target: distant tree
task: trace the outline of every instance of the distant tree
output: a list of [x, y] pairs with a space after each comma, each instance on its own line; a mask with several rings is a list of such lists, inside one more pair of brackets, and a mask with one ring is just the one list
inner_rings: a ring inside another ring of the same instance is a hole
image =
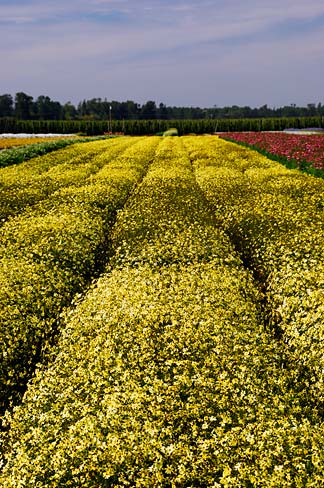
[[128, 117], [128, 106], [127, 102], [121, 102], [119, 108], [119, 112], [120, 120], [127, 119]]
[[34, 103], [34, 113], [37, 118], [41, 120], [58, 120], [62, 118], [63, 114], [62, 105], [58, 102], [53, 101], [47, 96], [39, 96]]
[[15, 106], [14, 113], [16, 118], [18, 119], [27, 120], [32, 118], [33, 116], [33, 97], [26, 94], [26, 93], [22, 92], [18, 92], [15, 96]]
[[168, 109], [165, 104], [161, 103], [159, 105], [157, 118], [164, 120], [167, 120], [169, 117]]
[[251, 107], [247, 106], [243, 106], [245, 107], [242, 107], [242, 112], [243, 118], [251, 118]]
[[69, 101], [63, 105], [62, 110], [63, 115], [63, 119], [68, 120], [74, 120], [77, 116], [77, 111], [74, 105]]
[[112, 119], [116, 120], [120, 120], [122, 119], [121, 110], [121, 103], [117, 101], [112, 101], [109, 105], [113, 108], [111, 109], [112, 115]]
[[13, 116], [14, 112], [13, 103], [13, 97], [9, 94], [3, 94], [5, 95], [0, 95], [0, 117], [8, 117]]
[[86, 114], [92, 118], [93, 120], [97, 119], [101, 119], [105, 118], [105, 112], [103, 103], [101, 98], [92, 98], [94, 99], [87, 100], [86, 103]]
[[307, 104], [308, 112], [309, 112], [308, 115], [313, 116], [317, 115], [317, 111], [315, 103], [309, 103]]
[[[266, 118], [271, 116], [272, 110], [268, 108], [267, 103], [259, 108], [259, 116], [263, 118]], [[243, 113], [242, 114], [244, 117]]]
[[157, 110], [156, 103], [153, 101], [148, 101], [142, 106], [141, 113], [141, 118], [144, 119], [156, 119], [157, 115]]
[[131, 100], [127, 100], [126, 105], [127, 103], [127, 107], [128, 119], [138, 119], [140, 114], [141, 108], [139, 104]]
[[87, 104], [85, 100], [84, 99], [81, 103], [80, 101], [77, 107], [77, 111], [78, 117], [82, 118], [83, 116], [87, 115]]
[[[100, 120], [109, 121], [110, 111], [114, 121], [159, 119], [163, 120], [176, 119], [184, 121], [179, 130], [184, 132], [188, 131], [191, 119], [206, 119], [207, 125], [215, 126], [215, 122], [211, 119], [227, 119], [223, 126], [230, 130], [231, 119], [254, 119], [298, 117], [319, 117], [319, 125], [323, 125], [323, 103], [310, 103], [302, 107], [298, 106], [294, 103], [277, 108], [271, 108], [266, 104], [256, 108], [235, 105], [220, 107], [216, 105], [209, 108], [174, 106], [167, 106], [162, 102], [157, 106], [155, 102], [150, 100], [141, 105], [131, 100], [121, 102], [98, 98], [94, 98], [87, 100], [82, 100], [76, 107], [69, 102], [63, 105], [45, 95], [38, 96], [35, 102], [32, 97], [23, 92], [17, 92], [14, 99], [10, 94], [0, 94], [0, 118], [13, 116], [19, 119], [60, 120], [88, 120], [93, 121]], [[259, 127], [259, 122], [249, 121], [250, 127]], [[134, 133], [141, 130], [134, 125]], [[269, 123], [269, 127], [274, 127], [275, 121]], [[155, 126], [148, 124], [153, 132]], [[124, 127], [124, 121], [119, 126]], [[159, 127], [162, 125], [154, 123]]]

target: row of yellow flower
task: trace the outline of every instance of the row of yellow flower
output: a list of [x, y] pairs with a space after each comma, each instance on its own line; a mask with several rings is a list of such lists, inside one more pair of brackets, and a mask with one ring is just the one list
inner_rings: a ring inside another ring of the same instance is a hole
[[253, 151], [217, 139], [207, 138], [204, 142], [190, 138], [187, 142], [196, 171], [197, 180], [209, 200], [213, 205], [216, 217], [262, 286], [265, 300], [264, 311], [265, 319], [271, 331], [285, 347], [287, 373], [296, 387], [304, 396], [305, 406], [319, 413], [323, 411], [324, 358], [323, 353], [324, 327], [324, 181], [295, 171], [289, 170]]
[[75, 135], [74, 137], [68, 136], [54, 136], [52, 137], [23, 137], [25, 138], [12, 137], [0, 138], [0, 150], [3, 149], [8, 149], [14, 147], [40, 143], [54, 141], [63, 139], [67, 139], [75, 138]]
[[47, 368], [39, 369], [35, 378], [28, 388], [23, 404], [8, 418], [9, 434], [3, 438], [5, 467], [0, 478], [3, 488], [124, 487], [216, 487], [238, 488], [319, 487], [324, 481], [322, 437], [324, 433], [320, 412], [308, 408], [303, 393], [299, 391], [286, 364], [287, 347], [266, 325], [261, 314], [263, 298], [222, 227], [233, 239], [238, 250], [243, 253], [238, 234], [234, 234], [238, 215], [243, 215], [245, 200], [252, 213], [259, 203], [240, 183], [245, 174], [263, 174], [271, 168], [279, 175], [280, 169], [248, 152], [236, 152], [235, 145], [203, 138], [167, 138], [161, 142], [146, 177], [119, 213], [111, 238], [114, 255], [107, 270], [79, 304], [64, 317], [65, 325]]
[[28, 160], [62, 149], [77, 143], [87, 143], [85, 142], [107, 139], [105, 136], [99, 136], [95, 137], [77, 137], [69, 138], [67, 137], [54, 140], [19, 146], [14, 146], [7, 149], [0, 150], [0, 168], [22, 163]]
[[[105, 142], [98, 152], [98, 144], [87, 164], [77, 164], [72, 168], [70, 163], [54, 166], [57, 182], [62, 182], [67, 174], [65, 185], [56, 185], [59, 189], [44, 200], [7, 221], [1, 229], [0, 250], [0, 305], [0, 350], [1, 354], [0, 369], [0, 408], [2, 412], [11, 402], [16, 403], [42, 351], [47, 347], [58, 324], [59, 311], [70, 302], [75, 293], [82, 291], [89, 280], [109, 251], [108, 243], [109, 231], [118, 210], [125, 202], [131, 189], [142, 176], [157, 144], [157, 139], [144, 141], [134, 138], [130, 147], [125, 149], [125, 141]], [[89, 151], [85, 148], [85, 154], [89, 159]]]
[[[55, 191], [69, 185], [82, 185], [84, 181], [97, 172], [106, 161], [106, 157], [114, 158], [125, 148], [134, 143], [133, 139], [129, 138], [122, 139], [112, 139], [108, 142], [104, 140], [86, 143], [75, 144], [66, 148], [38, 157], [17, 165], [7, 167], [0, 170], [0, 218], [3, 223], [9, 216], [17, 214], [30, 206], [47, 198]], [[102, 153], [102, 158], [98, 159], [99, 153]], [[109, 155], [105, 152], [109, 146]]]

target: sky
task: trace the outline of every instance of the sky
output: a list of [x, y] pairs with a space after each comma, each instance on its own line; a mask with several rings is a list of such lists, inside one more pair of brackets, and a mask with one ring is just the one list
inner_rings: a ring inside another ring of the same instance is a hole
[[82, 0], [0, 0], [0, 94], [24, 91], [35, 98], [44, 94], [54, 100], [76, 104], [83, 99], [99, 98], [118, 101], [133, 100], [141, 104], [151, 100], [177, 106], [221, 107], [235, 105], [257, 107], [266, 104], [272, 108], [294, 103], [300, 106], [320, 102], [324, 105], [324, 0]]

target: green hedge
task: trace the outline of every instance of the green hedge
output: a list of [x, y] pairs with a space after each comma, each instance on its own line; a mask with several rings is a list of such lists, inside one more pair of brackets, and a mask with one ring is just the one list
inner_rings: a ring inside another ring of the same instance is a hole
[[[180, 135], [194, 133], [199, 134], [219, 132], [277, 130], [281, 130], [289, 128], [298, 128], [321, 127], [322, 119], [318, 116], [312, 117], [269, 118], [259, 119], [219, 119], [175, 120], [116, 120], [112, 121], [112, 132], [123, 132], [128, 135], [149, 135], [163, 132], [171, 128], [176, 128]], [[38, 120], [26, 121], [2, 118], [0, 121], [0, 132], [10, 132], [17, 133], [21, 132], [32, 133], [60, 133], [65, 134], [76, 133], [81, 133], [89, 135], [98, 135], [107, 132], [107, 121], [86, 121], [82, 120], [68, 121], [42, 121]]]

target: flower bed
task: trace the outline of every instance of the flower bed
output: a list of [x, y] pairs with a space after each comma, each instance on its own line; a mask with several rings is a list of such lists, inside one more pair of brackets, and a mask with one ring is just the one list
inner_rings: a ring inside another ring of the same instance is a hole
[[[319, 184], [323, 182], [286, 169], [254, 152], [212, 137], [165, 138], [160, 144], [147, 174], [119, 213], [111, 238], [114, 254], [106, 271], [70, 313], [65, 314], [63, 327], [47, 368], [41, 368], [28, 388], [22, 405], [8, 418], [9, 434], [3, 437], [5, 466], [0, 478], [3, 488], [116, 487], [149, 488], [153, 487], [282, 488], [323, 486], [323, 411], [308, 391], [307, 380], [312, 381], [313, 370], [304, 369], [305, 378], [294, 377], [295, 370], [301, 372], [305, 354], [298, 365], [298, 340], [294, 344], [288, 329], [285, 341], [277, 337], [262, 314], [263, 296], [232, 243], [255, 271], [260, 271], [266, 283], [271, 266], [280, 278], [282, 262], [299, 265], [300, 255], [286, 255], [296, 236], [292, 221], [290, 239], [286, 244], [277, 226], [283, 231], [298, 207], [303, 226], [310, 219], [316, 229], [316, 213], [311, 213], [311, 204], [304, 210], [298, 197], [312, 187], [313, 204], [321, 201]], [[304, 292], [296, 276], [297, 267], [291, 270], [289, 278], [300, 294]], [[295, 321], [301, 323], [315, 311], [306, 308], [307, 292], [302, 316]], [[278, 280], [277, 299], [285, 298], [284, 282]], [[305, 232], [303, 242], [311, 237]]]
[[306, 135], [275, 132], [233, 132], [220, 134], [222, 138], [236, 142], [242, 143], [250, 146], [256, 149], [280, 158], [284, 158], [289, 162], [295, 163], [297, 168], [306, 169], [310, 167], [319, 170], [324, 170], [324, 136], [319, 134]]
[[[69, 185], [81, 185], [91, 174], [95, 174], [108, 160], [116, 156], [124, 149], [135, 142], [130, 138], [125, 138], [117, 143], [117, 139], [106, 141], [98, 141], [72, 145], [64, 149], [31, 159], [20, 164], [0, 169], [0, 184], [1, 188], [0, 205], [0, 225], [9, 217], [16, 214], [48, 197], [55, 191]], [[98, 154], [103, 154], [100, 160]]]
[[27, 134], [23, 136], [18, 134], [16, 135], [12, 135], [0, 134], [0, 149], [7, 149], [18, 146], [26, 146], [32, 144], [37, 144], [45, 142], [64, 140], [72, 140], [77, 137], [73, 135], [69, 136], [57, 135], [51, 135], [47, 136], [43, 135], [35, 135]]
[[324, 380], [323, 342], [324, 338], [324, 260], [323, 256], [324, 240], [324, 180], [305, 175], [297, 170], [291, 170], [252, 151], [229, 142], [216, 139], [212, 142], [203, 144], [198, 140], [190, 142], [190, 152], [198, 181], [208, 200], [213, 204], [215, 213], [220, 225], [227, 233], [246, 264], [253, 272], [264, 294], [264, 306], [263, 315], [267, 326], [278, 339], [278, 343], [285, 345], [286, 351], [285, 369], [304, 397], [305, 405], [321, 412], [323, 408], [322, 391]]
[[[0, 411], [17, 402], [35, 365], [48, 345], [59, 324], [59, 315], [63, 307], [69, 304], [75, 294], [83, 291], [89, 281], [110, 255], [109, 234], [118, 210], [123, 206], [131, 190], [143, 176], [147, 166], [154, 153], [158, 138], [145, 140], [132, 139], [132, 146], [117, 155], [115, 147], [106, 142], [106, 151], [101, 153], [97, 142], [93, 143], [99, 155], [92, 154], [92, 167], [97, 167], [97, 171], [84, 171], [83, 165], [75, 166], [72, 179], [69, 173], [70, 167], [66, 168], [68, 183], [40, 202], [19, 215], [11, 218], [2, 226], [0, 244], [0, 303], [1, 307], [0, 348]], [[64, 164], [61, 158], [61, 163], [54, 166], [55, 171], [63, 165], [63, 171], [56, 173], [56, 180], [64, 179]], [[125, 149], [125, 139], [120, 139], [121, 148]], [[81, 176], [76, 185], [79, 171]]]
[[73, 144], [98, 140], [107, 138], [103, 136], [94, 137], [90, 139], [89, 137], [65, 137], [61, 137], [35, 138], [30, 139], [23, 137], [19, 139], [12, 139], [0, 138], [0, 168], [15, 164], [21, 163], [28, 160], [57, 150]]

